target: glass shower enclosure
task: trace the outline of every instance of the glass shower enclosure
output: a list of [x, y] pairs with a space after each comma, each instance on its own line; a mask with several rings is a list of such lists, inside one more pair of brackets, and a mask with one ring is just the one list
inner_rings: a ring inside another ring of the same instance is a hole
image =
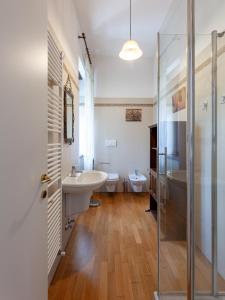
[[169, 14], [158, 36], [158, 186], [158, 290], [155, 297], [162, 300], [195, 299], [225, 299], [225, 129], [225, 31], [225, 0], [174, 0]]

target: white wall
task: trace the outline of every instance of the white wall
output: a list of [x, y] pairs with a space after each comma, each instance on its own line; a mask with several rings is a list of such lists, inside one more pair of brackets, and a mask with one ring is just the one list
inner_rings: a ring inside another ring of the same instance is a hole
[[[130, 173], [137, 169], [148, 177], [149, 169], [149, 153], [150, 149], [149, 144], [149, 129], [148, 127], [152, 118], [152, 107], [142, 108], [142, 122], [125, 122], [125, 107], [114, 107], [95, 107], [95, 157], [96, 167], [107, 172], [118, 173], [121, 177], [121, 182], [118, 190], [122, 192], [122, 179], [127, 177], [129, 173]], [[117, 148], [108, 148], [104, 146], [105, 139], [117, 139]], [[101, 165], [101, 162], [106, 162], [111, 164], [109, 165]]]
[[130, 61], [130, 62], [121, 60], [119, 57], [99, 56], [94, 56], [95, 74], [95, 97], [100, 98], [150, 98], [154, 96], [154, 90], [153, 86], [154, 80], [154, 60], [151, 58], [142, 58], [136, 61]]
[[[95, 158], [96, 168], [111, 172], [119, 173], [121, 180], [117, 191], [123, 191], [123, 178], [127, 178], [128, 174], [137, 169], [148, 177], [149, 169], [149, 130], [148, 126], [152, 124], [154, 120], [153, 115], [153, 106], [149, 105], [153, 103], [154, 87], [154, 68], [153, 59], [149, 58], [142, 58], [139, 60], [131, 62], [127, 62], [115, 57], [98, 56], [94, 58], [95, 66]], [[125, 122], [125, 108], [142, 108], [142, 122]], [[104, 145], [106, 139], [116, 139], [118, 144], [116, 148], [107, 148]], [[102, 165], [101, 162], [111, 163], [108, 165]], [[146, 104], [142, 107], [138, 107], [137, 104]], [[132, 106], [127, 107], [127, 104]]]
[[[48, 19], [50, 26], [53, 30], [62, 50], [63, 50], [64, 54], [64, 60], [70, 73], [73, 77], [79, 86], [78, 73], [78, 65], [79, 57], [83, 58], [83, 46], [82, 41], [77, 38], [81, 31], [77, 14], [74, 0], [69, 0], [65, 1], [61, 0], [48, 0]], [[63, 150], [62, 169], [62, 178], [64, 178], [71, 170], [72, 165], [77, 165], [79, 162], [79, 92], [75, 84], [72, 81], [72, 86], [74, 97], [74, 108], [75, 120], [74, 129], [75, 141], [72, 145], [64, 144]], [[63, 74], [63, 84], [65, 84], [67, 79], [68, 74], [64, 69]]]
[[[199, 34], [208, 34], [215, 29], [219, 31], [224, 31], [224, 14], [225, 4], [223, 0], [195, 0], [195, 10], [196, 32]], [[166, 18], [164, 22], [161, 27], [160, 32], [162, 34], [187, 34], [187, 0], [173, 0], [170, 9]]]
[[1, 63], [0, 80], [1, 100], [0, 119], [0, 135], [1, 139], [0, 154], [0, 241], [1, 248], [0, 265], [0, 298], [6, 300], [47, 300], [47, 204], [46, 199], [41, 199], [41, 192], [44, 187], [40, 182], [41, 174], [46, 173], [47, 165], [46, 155], [47, 151], [47, 43], [46, 35], [47, 29], [47, 12], [45, 0], [15, 1], [1, 1], [0, 7]]
[[[84, 49], [83, 41], [78, 39], [78, 35], [82, 32], [79, 22], [74, 0], [48, 0], [48, 18], [49, 26], [54, 33], [56, 39], [57, 39], [59, 48], [64, 52], [64, 63], [67, 67], [63, 69], [63, 85], [65, 84], [68, 76], [68, 71], [71, 79], [72, 90], [74, 95], [74, 114], [75, 118], [74, 127], [74, 136], [75, 142], [71, 145], [63, 143], [62, 165], [62, 180], [71, 172], [72, 165], [79, 165], [79, 92], [78, 88], [79, 88], [78, 72], [79, 58], [83, 61], [85, 52]], [[63, 230], [63, 247], [65, 247], [69, 239], [72, 230]], [[66, 201], [63, 201], [62, 216], [63, 214], [63, 227], [64, 229], [67, 222], [66, 211]]]
[[48, 19], [50, 24], [53, 28], [56, 33], [57, 37], [61, 44], [68, 60], [69, 60], [77, 78], [78, 70], [78, 56], [81, 55], [82, 47], [82, 43], [77, 38], [80, 33], [80, 29], [79, 20], [77, 14], [74, 0], [65, 0], [67, 1], [59, 0], [47, 0], [48, 8]]

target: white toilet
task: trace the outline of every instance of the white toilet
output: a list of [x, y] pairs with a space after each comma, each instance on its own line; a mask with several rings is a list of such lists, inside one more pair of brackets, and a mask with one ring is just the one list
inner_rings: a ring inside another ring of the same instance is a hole
[[147, 178], [142, 174], [131, 173], [133, 174], [129, 174], [129, 179], [133, 192], [142, 192], [143, 190], [143, 188], [147, 180]]
[[105, 184], [106, 188], [106, 191], [109, 192], [116, 192], [116, 188], [119, 180], [119, 175], [116, 173], [108, 173], [108, 177]]

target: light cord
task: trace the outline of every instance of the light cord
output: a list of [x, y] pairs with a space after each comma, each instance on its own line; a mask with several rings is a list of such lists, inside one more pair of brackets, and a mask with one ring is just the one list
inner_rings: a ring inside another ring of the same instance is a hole
[[132, 11], [131, 4], [131, 0], [130, 1], [130, 39], [131, 41], [132, 31], [132, 24], [131, 26], [132, 20]]

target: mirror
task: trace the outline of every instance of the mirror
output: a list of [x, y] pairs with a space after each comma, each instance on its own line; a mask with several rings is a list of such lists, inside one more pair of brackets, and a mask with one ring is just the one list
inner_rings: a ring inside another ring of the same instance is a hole
[[69, 144], [70, 146], [74, 141], [74, 96], [73, 96], [71, 83], [69, 75], [68, 74], [68, 78], [64, 88], [64, 139], [65, 143]]

